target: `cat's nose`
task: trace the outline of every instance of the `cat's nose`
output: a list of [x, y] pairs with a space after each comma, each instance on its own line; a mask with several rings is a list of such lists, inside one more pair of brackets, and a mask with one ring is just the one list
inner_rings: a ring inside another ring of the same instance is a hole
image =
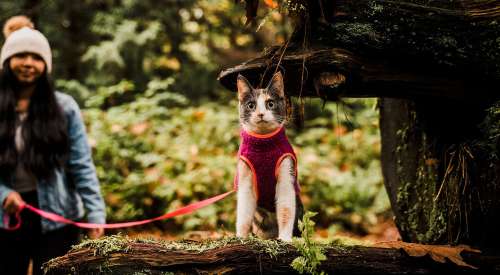
[[258, 115], [260, 119], [261, 118], [262, 119], [264, 115], [263, 113], [259, 113]]

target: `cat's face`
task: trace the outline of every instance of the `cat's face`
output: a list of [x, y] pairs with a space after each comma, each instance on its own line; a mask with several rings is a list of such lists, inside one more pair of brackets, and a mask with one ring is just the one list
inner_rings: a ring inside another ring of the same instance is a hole
[[237, 81], [239, 105], [240, 123], [245, 131], [252, 132], [259, 134], [267, 134], [272, 132], [282, 126], [286, 120], [286, 104], [284, 96], [284, 86], [281, 72], [277, 72], [274, 76], [267, 88], [261, 89], [255, 89], [251, 86], [246, 78], [239, 74]]

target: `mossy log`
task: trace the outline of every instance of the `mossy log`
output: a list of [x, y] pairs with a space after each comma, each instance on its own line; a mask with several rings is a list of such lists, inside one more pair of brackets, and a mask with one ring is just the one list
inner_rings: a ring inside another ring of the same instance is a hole
[[[320, 1], [302, 1], [304, 9], [296, 8], [297, 24], [288, 44], [266, 50], [261, 56], [220, 72], [219, 81], [230, 90], [235, 90], [236, 76], [240, 73], [253, 80], [254, 85], [265, 85], [278, 63], [285, 75], [285, 85], [288, 95], [318, 97], [333, 99], [340, 97], [391, 97], [438, 96], [462, 98], [488, 96], [499, 93], [497, 89], [500, 79], [500, 1], [482, 0], [456, 1], [440, 0], [432, 1], [410, 0], [395, 1], [381, 0], [324, 0]], [[336, 81], [339, 74], [341, 81]]]
[[[52, 260], [44, 265], [45, 274], [175, 274], [269, 274], [273, 273], [288, 274], [297, 274], [290, 264], [299, 254], [292, 245], [276, 241], [265, 241], [254, 239], [244, 239], [228, 238], [214, 241], [196, 242], [159, 242], [140, 240], [130, 240], [117, 237], [109, 237], [104, 239], [95, 241], [88, 241], [78, 246], [64, 256]], [[477, 274], [481, 273], [494, 274], [500, 274], [500, 257], [495, 255], [483, 255], [479, 253], [462, 251], [461, 255], [463, 260], [478, 269], [464, 266], [459, 266], [447, 261], [443, 263], [434, 262], [428, 255], [421, 257], [411, 257], [403, 249], [356, 246], [337, 245], [324, 245], [324, 252], [327, 258], [316, 271], [323, 271], [329, 274], [463, 274]]]

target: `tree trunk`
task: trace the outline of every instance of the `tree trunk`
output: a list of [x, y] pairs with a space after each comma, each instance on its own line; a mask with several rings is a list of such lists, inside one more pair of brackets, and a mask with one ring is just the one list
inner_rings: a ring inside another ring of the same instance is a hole
[[[100, 245], [93, 241], [76, 249], [61, 257], [52, 260], [44, 265], [45, 274], [163, 274], [170, 272], [177, 274], [269, 274], [273, 273], [290, 274], [298, 274], [289, 264], [300, 254], [290, 245], [273, 241], [269, 242], [241, 240], [224, 241], [220, 244], [206, 249], [199, 249], [208, 243], [187, 242], [181, 243], [155, 243], [151, 241], [126, 241], [115, 247], [107, 239]], [[477, 274], [486, 272], [490, 274], [498, 274], [500, 269], [500, 257], [493, 255], [486, 256], [479, 253], [462, 251], [461, 254], [465, 262], [478, 268], [459, 266], [449, 262], [437, 263], [428, 256], [410, 257], [404, 250], [396, 248], [365, 247], [361, 246], [331, 246], [324, 249], [327, 259], [318, 267], [317, 271], [323, 271], [329, 274], [442, 274]]]
[[29, 17], [35, 25], [35, 27], [38, 27], [38, 19], [40, 11], [40, 7], [42, 2], [41, 0], [26, 0], [22, 8], [22, 14], [23, 14]]
[[385, 183], [399, 230], [405, 241], [428, 243], [467, 243], [485, 248], [498, 248], [500, 244], [500, 237], [497, 232], [500, 223], [497, 218], [500, 205], [498, 198], [500, 191], [500, 168], [498, 138], [488, 133], [500, 130], [500, 122], [498, 118], [498, 107], [493, 107], [485, 118], [484, 111], [488, 106], [483, 102], [446, 101], [417, 99], [413, 100], [389, 99], [380, 99], [380, 123], [382, 139], [382, 165]]

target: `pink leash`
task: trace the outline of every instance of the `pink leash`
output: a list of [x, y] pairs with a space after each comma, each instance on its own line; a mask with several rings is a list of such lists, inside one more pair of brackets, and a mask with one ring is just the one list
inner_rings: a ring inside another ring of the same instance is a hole
[[21, 224], [20, 212], [24, 209], [27, 209], [37, 214], [42, 217], [52, 221], [62, 223], [74, 225], [81, 228], [102, 228], [109, 229], [129, 227], [146, 224], [149, 223], [191, 213], [199, 209], [214, 203], [226, 197], [236, 190], [232, 190], [225, 193], [182, 207], [158, 217], [139, 221], [108, 224], [101, 224], [77, 222], [65, 218], [59, 215], [41, 210], [28, 204], [23, 204], [15, 215], [17, 222], [13, 227], [8, 227], [9, 223], [9, 216], [4, 214], [4, 222], [7, 226], [6, 230], [16, 230], [20, 228]]

